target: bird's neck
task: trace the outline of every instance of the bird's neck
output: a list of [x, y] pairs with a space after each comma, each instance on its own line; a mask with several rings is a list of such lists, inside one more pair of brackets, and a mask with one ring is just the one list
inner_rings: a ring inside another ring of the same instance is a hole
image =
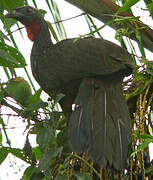
[[34, 42], [33, 47], [33, 48], [37, 48], [39, 49], [47, 47], [53, 45], [52, 41], [51, 40], [50, 34], [47, 23], [45, 22], [47, 21], [43, 21], [40, 25], [38, 24], [32, 23], [34, 24], [27, 24], [25, 25], [27, 33], [29, 39]]

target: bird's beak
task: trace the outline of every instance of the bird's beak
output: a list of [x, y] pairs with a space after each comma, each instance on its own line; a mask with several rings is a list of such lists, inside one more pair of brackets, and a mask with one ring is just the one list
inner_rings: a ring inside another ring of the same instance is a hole
[[19, 12], [15, 9], [13, 9], [13, 10], [5, 15], [5, 18], [10, 18], [17, 19], [17, 20], [21, 18], [22, 16], [23, 18], [23, 14], [20, 12]]

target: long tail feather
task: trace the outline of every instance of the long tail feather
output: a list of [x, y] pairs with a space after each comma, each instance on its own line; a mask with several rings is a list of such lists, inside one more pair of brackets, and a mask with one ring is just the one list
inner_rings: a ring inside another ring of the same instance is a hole
[[113, 168], [117, 170], [121, 170], [125, 168], [126, 161], [127, 159], [128, 147], [130, 139], [130, 119], [128, 110], [122, 90], [121, 86], [121, 82], [117, 80], [106, 79], [106, 80], [90, 78], [85, 78], [82, 82], [77, 96], [75, 102], [75, 108], [71, 116], [70, 121], [70, 144], [73, 151], [80, 153], [85, 152], [88, 154], [89, 158], [93, 160], [97, 163], [106, 167], [108, 166]]

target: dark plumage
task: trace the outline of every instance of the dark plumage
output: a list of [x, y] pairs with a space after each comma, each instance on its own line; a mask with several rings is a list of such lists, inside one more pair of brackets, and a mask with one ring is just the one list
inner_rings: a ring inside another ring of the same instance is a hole
[[[70, 131], [70, 145], [73, 151], [80, 153], [86, 152], [92, 160], [101, 165], [112, 167], [117, 170], [123, 170], [126, 164], [128, 149], [128, 145], [130, 141], [130, 119], [128, 110], [122, 90], [122, 82], [123, 78], [131, 73], [133, 68], [133, 61], [130, 54], [125, 50], [113, 43], [102, 39], [97, 39], [92, 37], [76, 40], [72, 39], [64, 40], [54, 45], [51, 41], [47, 23], [37, 10], [28, 6], [15, 9], [6, 15], [5, 17], [14, 18], [24, 24], [27, 30], [29, 38], [34, 42], [31, 54], [31, 66], [33, 75], [44, 91], [46, 91], [49, 95], [52, 92], [59, 93], [57, 92], [63, 93], [66, 95], [60, 102], [63, 110], [67, 117], [70, 117], [69, 127]], [[72, 113], [72, 104], [75, 103], [75, 108]]]

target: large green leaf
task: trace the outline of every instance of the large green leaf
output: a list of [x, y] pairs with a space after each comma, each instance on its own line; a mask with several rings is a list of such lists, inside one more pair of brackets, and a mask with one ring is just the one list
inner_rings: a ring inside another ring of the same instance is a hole
[[7, 91], [8, 95], [9, 96], [13, 98], [20, 104], [24, 106], [27, 106], [29, 104], [29, 100], [32, 95], [30, 86], [29, 85], [27, 81], [26, 81], [22, 78], [14, 78], [10, 80], [9, 80], [7, 84], [7, 87], [4, 89]]
[[23, 56], [17, 49], [5, 44], [5, 43], [0, 42], [0, 66], [9, 67], [17, 68], [20, 67], [24, 67], [26, 64], [25, 60]]

